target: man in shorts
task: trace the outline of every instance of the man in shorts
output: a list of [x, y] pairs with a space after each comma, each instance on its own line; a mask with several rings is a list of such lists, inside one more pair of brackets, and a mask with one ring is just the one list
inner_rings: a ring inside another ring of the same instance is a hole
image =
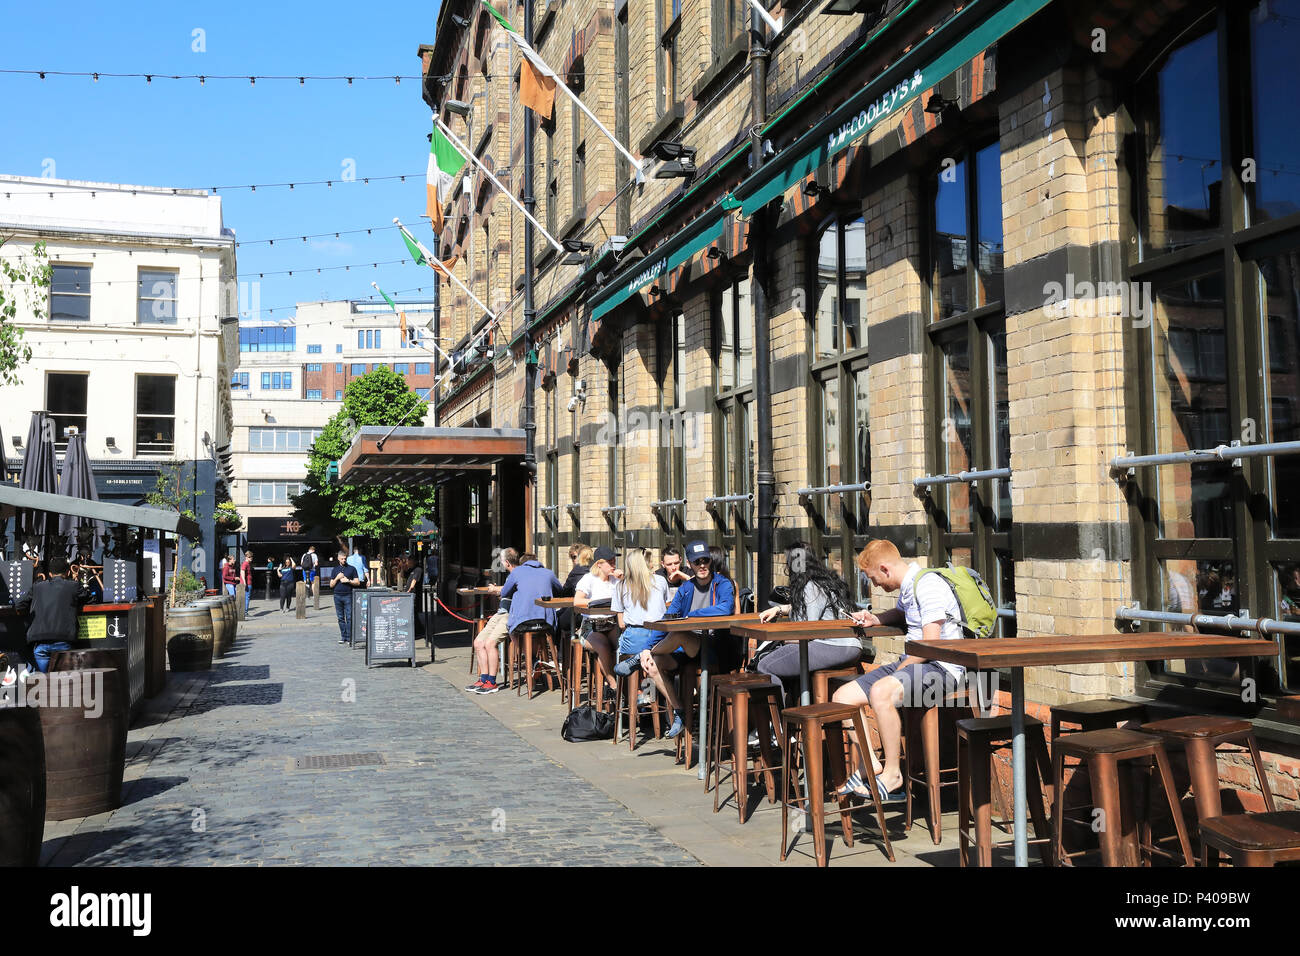
[[[884, 757], [883, 766], [874, 753], [869, 754], [882, 802], [899, 802], [906, 797], [900, 764], [901, 720], [898, 710], [900, 706], [935, 706], [964, 679], [964, 667], [905, 656], [841, 686], [833, 698], [836, 702], [858, 706], [869, 704], [874, 712]], [[896, 607], [876, 615], [866, 611], [853, 615], [855, 621], [865, 626], [904, 626], [907, 640], [961, 639], [964, 635], [959, 624], [963, 617], [953, 590], [937, 573], [916, 578], [922, 570], [917, 563], [902, 558], [896, 546], [887, 540], [870, 540], [856, 561], [873, 585], [887, 592], [898, 592]], [[840, 792], [869, 796], [860, 771], [852, 774]]]
[[[497, 673], [500, 663], [499, 642], [509, 637], [508, 623], [512, 602], [508, 594], [499, 599], [497, 610], [472, 642], [474, 655], [479, 667], [479, 674], [477, 680], [464, 688], [466, 692], [482, 695], [498, 693]], [[509, 547], [500, 551], [500, 564], [508, 576], [520, 562], [518, 551]], [[489, 584], [500, 595], [504, 586]]]

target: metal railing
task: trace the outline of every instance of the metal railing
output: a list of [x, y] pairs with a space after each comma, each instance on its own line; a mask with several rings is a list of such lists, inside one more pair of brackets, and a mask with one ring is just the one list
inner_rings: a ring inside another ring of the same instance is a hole
[[1137, 467], [1155, 467], [1171, 464], [1232, 461], [1238, 467], [1241, 459], [1260, 457], [1278, 457], [1287, 455], [1300, 454], [1300, 441], [1266, 443], [1243, 445], [1235, 441], [1229, 444], [1221, 444], [1213, 448], [1139, 456], [1135, 455], [1115, 456], [1109, 463], [1111, 476], [1117, 478], [1131, 476]]
[[626, 512], [628, 506], [622, 505], [614, 506], [601, 507], [599, 510], [601, 514], [606, 515], [617, 512], [619, 513]]
[[580, 517], [580, 503], [575, 502], [563, 505], [564, 510], [570, 515], [573, 520], [577, 523]]
[[717, 496], [708, 496], [703, 499], [706, 508], [712, 508], [722, 504], [745, 502], [752, 502], [754, 497], [752, 493], [747, 493], [743, 494], [737, 494]]
[[914, 489], [918, 491], [940, 485], [955, 484], [985, 480], [1005, 479], [1009, 481], [1012, 477], [1012, 470], [1008, 468], [991, 469], [964, 471], [954, 474], [926, 475], [913, 480]]
[[838, 484], [833, 485], [798, 489], [796, 493], [799, 498], [806, 498], [816, 496], [860, 492], [864, 492], [870, 489], [870, 482], [859, 482], [861, 483]]
[[660, 511], [672, 507], [683, 507], [687, 502], [686, 498], [680, 499], [669, 499], [658, 501], [650, 502], [650, 508], [655, 511]]
[[1285, 622], [1267, 618], [1253, 618], [1248, 616], [1249, 612], [1242, 612], [1237, 615], [1189, 614], [1183, 613], [1145, 610], [1136, 604], [1132, 606], [1121, 606], [1116, 613], [1116, 619], [1135, 622], [1164, 623], [1196, 627], [1208, 627], [1252, 631], [1263, 635], [1278, 634], [1300, 637], [1300, 622]]

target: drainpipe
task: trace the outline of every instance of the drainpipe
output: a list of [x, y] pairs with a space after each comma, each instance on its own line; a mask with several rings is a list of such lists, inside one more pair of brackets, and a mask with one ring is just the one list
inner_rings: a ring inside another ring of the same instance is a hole
[[[754, 375], [757, 428], [757, 566], [756, 609], [767, 608], [773, 584], [774, 520], [775, 485], [771, 403], [770, 318], [767, 294], [767, 215], [765, 209], [757, 212], [750, 223], [749, 243], [752, 254], [751, 288], [754, 329], [755, 366]], [[751, 165], [756, 171], [764, 160], [761, 130], [766, 118], [766, 78], [770, 55], [765, 42], [765, 26], [750, 7], [750, 47], [749, 62], [751, 82]]]
[[[535, 316], [534, 285], [534, 230], [526, 219], [524, 225], [523, 349], [525, 357], [524, 416], [525, 444], [524, 466], [526, 474], [525, 505], [525, 538], [531, 551], [533, 544], [533, 533], [536, 525], [534, 516], [537, 467], [535, 449], [536, 426], [534, 396], [537, 366], [535, 361], [532, 327]], [[536, 119], [524, 113], [523, 136], [524, 193], [522, 201], [530, 216], [535, 216], [536, 206], [534, 191], [534, 146]], [[531, 46], [534, 40], [534, 0], [524, 0], [524, 40]]]
[[[437, 362], [439, 356], [436, 349], [441, 347], [440, 300], [441, 281], [435, 281], [433, 288], [433, 327], [432, 332], [435, 344], [434, 380], [436, 384], [439, 377]], [[437, 428], [439, 415], [436, 390], [431, 390], [431, 398], [430, 405], [432, 413], [432, 426]], [[435, 258], [441, 260], [440, 241], [440, 235], [434, 234], [432, 244], [432, 252]]]

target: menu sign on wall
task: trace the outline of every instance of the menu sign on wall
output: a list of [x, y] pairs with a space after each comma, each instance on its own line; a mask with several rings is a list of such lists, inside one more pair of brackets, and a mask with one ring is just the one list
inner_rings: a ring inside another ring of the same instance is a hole
[[411, 667], [415, 665], [414, 595], [406, 592], [373, 593], [369, 602], [366, 641], [366, 666], [376, 661], [395, 660], [408, 660]]

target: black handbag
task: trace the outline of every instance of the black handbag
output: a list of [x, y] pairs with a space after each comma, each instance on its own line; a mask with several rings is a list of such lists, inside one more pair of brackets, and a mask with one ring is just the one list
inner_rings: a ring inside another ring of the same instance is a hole
[[584, 704], [569, 713], [562, 726], [561, 735], [564, 740], [571, 742], [612, 739], [614, 735], [614, 718], [612, 714], [597, 710], [591, 704]]

